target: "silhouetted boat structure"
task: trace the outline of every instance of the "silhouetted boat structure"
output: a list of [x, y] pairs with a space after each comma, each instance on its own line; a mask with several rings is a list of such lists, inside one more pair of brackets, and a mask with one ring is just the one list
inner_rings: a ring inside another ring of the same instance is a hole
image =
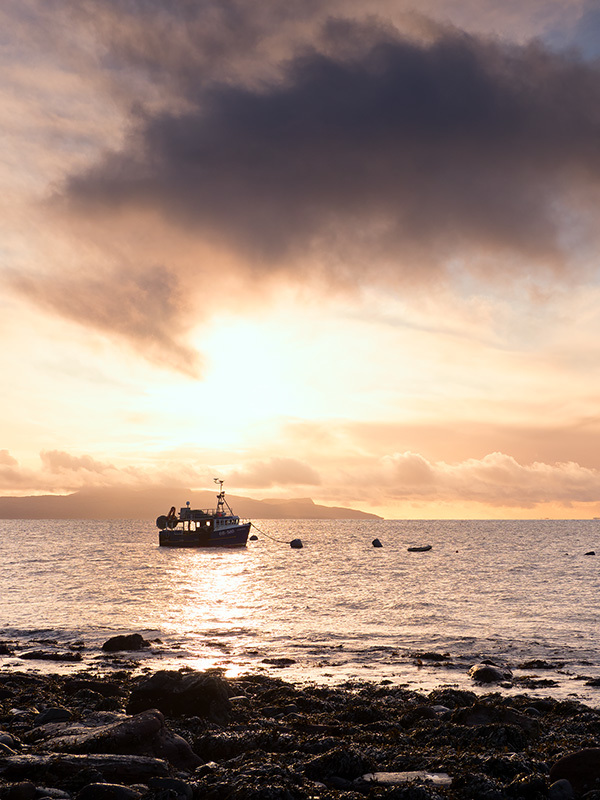
[[156, 524], [159, 529], [159, 545], [167, 547], [222, 547], [229, 548], [246, 546], [251, 522], [243, 521], [233, 513], [225, 498], [222, 480], [214, 478], [215, 482], [221, 486], [217, 498], [217, 507], [213, 509], [191, 510], [189, 500], [185, 507], [181, 508], [178, 517], [173, 506], [168, 514], [157, 517]]
[[420, 546], [410, 546], [406, 549], [410, 552], [426, 552], [432, 549], [432, 545], [422, 545]]

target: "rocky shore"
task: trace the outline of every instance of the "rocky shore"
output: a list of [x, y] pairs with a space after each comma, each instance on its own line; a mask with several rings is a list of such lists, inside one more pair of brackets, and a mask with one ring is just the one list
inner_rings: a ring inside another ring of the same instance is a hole
[[226, 680], [219, 671], [197, 672], [184, 669], [137, 676], [125, 670], [105, 675], [89, 670], [68, 675], [0, 671], [0, 797], [15, 800], [242, 800], [360, 800], [366, 798], [492, 800], [566, 800], [573, 797], [600, 800], [600, 712], [573, 701], [533, 698], [524, 694], [508, 698], [496, 690], [484, 695], [445, 687], [424, 695], [386, 682], [299, 687], [277, 678], [254, 674]]

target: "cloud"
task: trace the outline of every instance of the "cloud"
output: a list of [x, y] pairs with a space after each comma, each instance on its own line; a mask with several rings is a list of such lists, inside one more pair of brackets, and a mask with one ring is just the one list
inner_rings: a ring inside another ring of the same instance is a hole
[[[551, 505], [556, 509], [584, 508], [600, 503], [600, 470], [584, 467], [574, 462], [543, 463], [539, 461], [525, 464], [502, 452], [493, 452], [482, 457], [453, 462], [431, 460], [416, 452], [399, 452], [380, 458], [349, 456], [341, 467], [323, 457], [312, 466], [298, 459], [279, 457], [264, 459], [250, 459], [237, 470], [211, 465], [199, 465], [181, 458], [140, 467], [121, 467], [84, 455], [76, 455], [57, 450], [41, 452], [41, 469], [23, 469], [7, 451], [0, 451], [0, 488], [4, 494], [70, 493], [84, 488], [99, 487], [126, 488], [206, 487], [212, 484], [211, 474], [225, 474], [230, 489], [253, 496], [256, 490], [272, 489], [276, 497], [287, 498], [297, 496], [311, 486], [311, 498], [317, 502], [354, 507], [406, 508], [416, 506], [427, 507], [433, 515], [436, 508], [462, 509], [469, 503], [479, 507], [533, 510]], [[327, 471], [326, 483], [320, 476]]]
[[390, 496], [404, 500], [424, 499], [441, 502], [476, 502], [498, 507], [507, 506], [530, 508], [540, 504], [552, 502], [568, 506], [573, 503], [596, 503], [600, 501], [599, 482], [600, 470], [584, 468], [573, 462], [550, 464], [535, 462], [529, 465], [520, 464], [512, 457], [495, 451], [481, 459], [471, 459], [455, 464], [440, 462], [431, 463], [413, 453], [396, 454], [383, 460], [384, 480]]
[[11, 456], [8, 450], [4, 449], [5, 450], [0, 450], [0, 466], [5, 467], [13, 467], [18, 465], [17, 460]]
[[236, 486], [253, 489], [258, 488], [297, 486], [317, 485], [322, 484], [318, 472], [307, 464], [295, 459], [289, 458], [275, 457], [260, 461], [251, 462], [245, 469], [234, 471], [228, 475], [228, 482]]
[[143, 114], [128, 146], [66, 182], [65, 195], [72, 208], [91, 215], [149, 208], [173, 225], [235, 252], [248, 269], [299, 269], [299, 263], [319, 263], [319, 269], [357, 281], [445, 266], [451, 259], [482, 261], [484, 250], [505, 258], [561, 264], [567, 259], [563, 240], [592, 237], [588, 191], [597, 191], [600, 163], [596, 145], [600, 124], [594, 111], [600, 99], [600, 71], [573, 56], [553, 54], [540, 45], [512, 46], [446, 29], [431, 42], [414, 42], [389, 27], [341, 21], [330, 23], [324, 44], [286, 61], [279, 76], [257, 88], [228, 83], [205, 85], [196, 75], [193, 59], [178, 84], [186, 110]]
[[[426, 283], [433, 276], [450, 281], [465, 271], [498, 282], [538, 269], [572, 278], [598, 243], [595, 222], [600, 173], [599, 133], [600, 70], [576, 56], [547, 50], [541, 43], [515, 44], [413, 17], [409, 34], [399, 29], [400, 18], [369, 17], [354, 4], [276, 3], [150, 2], [143, 7], [122, 1], [70, 3], [57, 4], [87, 46], [78, 48], [76, 61], [95, 88], [102, 84], [126, 114], [120, 146], [113, 136], [91, 166], [73, 168], [42, 210], [48, 226], [70, 239], [75, 254], [65, 262], [49, 253], [45, 268], [9, 275], [10, 285], [43, 308], [127, 342], [151, 359], [196, 376], [200, 367], [186, 338], [190, 330], [218, 308], [217, 284], [226, 289], [231, 303], [240, 303], [249, 290], [266, 290], [271, 279], [350, 286]], [[47, 19], [54, 45], [65, 59], [70, 28]], [[387, 4], [372, 5], [380, 13]]]
[[82, 471], [102, 474], [113, 468], [112, 465], [100, 462], [88, 455], [80, 456], [74, 456], [63, 451], [52, 450], [54, 451], [43, 451], [39, 454], [44, 467], [53, 473], [58, 473], [62, 471], [68, 471], [77, 472]]

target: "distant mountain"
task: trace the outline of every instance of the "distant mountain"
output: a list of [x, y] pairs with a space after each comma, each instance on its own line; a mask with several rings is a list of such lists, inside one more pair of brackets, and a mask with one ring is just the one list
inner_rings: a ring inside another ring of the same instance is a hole
[[[66, 496], [0, 497], [0, 518], [7, 519], [153, 519], [167, 512], [173, 504], [178, 510], [189, 500], [192, 508], [208, 508], [216, 506], [216, 492], [204, 491], [191, 491], [180, 488], [148, 489], [142, 490], [100, 488], [81, 490]], [[308, 498], [280, 500], [259, 500], [227, 494], [227, 499], [236, 514], [242, 517], [258, 519], [381, 519], [376, 515], [348, 508], [318, 505]]]

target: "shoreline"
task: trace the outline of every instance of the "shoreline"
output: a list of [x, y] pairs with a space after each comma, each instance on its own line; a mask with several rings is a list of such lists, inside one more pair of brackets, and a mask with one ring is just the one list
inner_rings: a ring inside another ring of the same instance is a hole
[[[138, 676], [125, 669], [105, 672], [99, 667], [65, 674], [36, 674], [0, 669], [0, 796], [16, 800], [35, 800], [44, 796], [62, 800], [110, 797], [98, 784], [116, 784], [120, 789], [111, 790], [111, 800], [183, 800], [255, 798], [262, 800], [320, 800], [399, 797], [409, 800], [522, 798], [536, 800], [552, 797], [551, 785], [569, 778], [576, 798], [600, 781], [600, 755], [588, 757], [586, 770], [560, 766], [561, 758], [592, 748], [600, 730], [600, 712], [576, 701], [534, 697], [526, 693], [508, 696], [494, 689], [482, 694], [448, 687], [424, 693], [391, 684], [355, 680], [338, 686], [311, 685], [300, 686], [281, 677], [251, 674], [226, 679], [218, 669], [199, 673], [189, 669], [149, 671]], [[175, 795], [163, 794], [168, 787]]]
[[[398, 649], [389, 651], [378, 648], [372, 653], [366, 652], [362, 664], [355, 661], [344, 662], [345, 651], [327, 647], [318, 669], [303, 659], [302, 653], [281, 655], [256, 650], [252, 658], [221, 652], [217, 654], [197, 654], [177, 643], [154, 637], [155, 632], [128, 635], [138, 636], [139, 640], [134, 646], [110, 652], [103, 649], [102, 639], [90, 644], [79, 637], [55, 638], [48, 636], [15, 637], [0, 639], [0, 669], [31, 674], [71, 674], [90, 671], [104, 671], [107, 675], [122, 670], [138, 675], [148, 671], [190, 669], [201, 671], [216, 669], [229, 679], [234, 679], [243, 673], [254, 673], [285, 680], [301, 686], [324, 685], [334, 687], [350, 682], [381, 684], [423, 693], [446, 688], [483, 694], [496, 690], [509, 698], [525, 692], [533, 698], [551, 697], [557, 700], [573, 700], [594, 708], [600, 708], [600, 678], [596, 667], [586, 662], [581, 664], [581, 673], [574, 664], [568, 667], [559, 659], [546, 660], [533, 653], [528, 659], [510, 663], [484, 654], [477, 659], [471, 656], [432, 651], [408, 650], [400, 656]], [[469, 672], [478, 661], [487, 661], [504, 671], [500, 677], [487, 683], [473, 680]]]

